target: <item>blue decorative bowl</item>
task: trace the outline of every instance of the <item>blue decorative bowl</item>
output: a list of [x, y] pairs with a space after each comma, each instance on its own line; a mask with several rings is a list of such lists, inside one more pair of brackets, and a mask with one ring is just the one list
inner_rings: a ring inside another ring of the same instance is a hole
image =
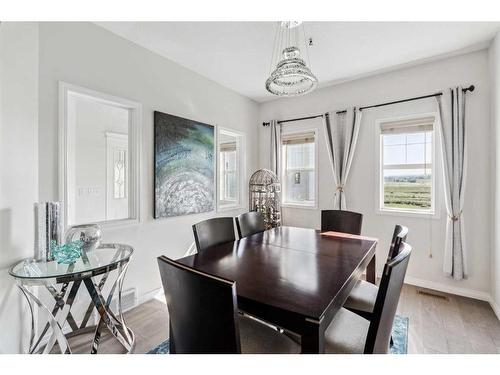
[[73, 264], [77, 259], [81, 257], [82, 253], [82, 242], [78, 240], [74, 241], [61, 245], [57, 245], [54, 240], [51, 244], [51, 253], [54, 259], [60, 264]]

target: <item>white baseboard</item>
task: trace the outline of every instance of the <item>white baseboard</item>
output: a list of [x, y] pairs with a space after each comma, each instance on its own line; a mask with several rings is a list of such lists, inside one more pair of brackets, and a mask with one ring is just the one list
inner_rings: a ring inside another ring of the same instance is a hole
[[489, 301], [488, 301], [494, 312], [499, 320], [500, 320], [500, 306], [497, 304], [493, 298], [492, 296]]
[[491, 297], [489, 293], [470, 289], [452, 286], [436, 282], [406, 276], [404, 282], [408, 284], [424, 288], [431, 289], [442, 292], [461, 296], [480, 300], [489, 302], [491, 301]]
[[155, 289], [140, 295], [137, 300], [137, 305], [139, 305], [149, 301], [156, 298], [158, 295], [162, 295], [163, 293], [163, 288], [160, 287], [160, 288]]
[[496, 303], [491, 295], [486, 292], [477, 291], [465, 288], [455, 287], [439, 283], [434, 282], [411, 277], [406, 277], [404, 283], [420, 287], [434, 290], [447, 293], [461, 296], [471, 298], [488, 302], [498, 319], [500, 320], [500, 306]]

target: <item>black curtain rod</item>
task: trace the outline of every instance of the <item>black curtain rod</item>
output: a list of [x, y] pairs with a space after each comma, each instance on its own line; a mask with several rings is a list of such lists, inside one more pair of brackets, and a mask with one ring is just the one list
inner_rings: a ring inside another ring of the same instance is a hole
[[[389, 102], [373, 105], [358, 108], [360, 111], [373, 108], [402, 103], [406, 102], [411, 101], [429, 98], [443, 95], [442, 91], [437, 93], [416, 97], [410, 98]], [[325, 114], [292, 119], [278, 121], [278, 124], [303, 120], [311, 119], [326, 116], [326, 112]], [[461, 90], [465, 93], [468, 91], [473, 92], [476, 86], [472, 85], [468, 87]], [[263, 122], [263, 126], [269, 126], [271, 122]], [[336, 114], [346, 113], [346, 110], [342, 111], [337, 111]]]

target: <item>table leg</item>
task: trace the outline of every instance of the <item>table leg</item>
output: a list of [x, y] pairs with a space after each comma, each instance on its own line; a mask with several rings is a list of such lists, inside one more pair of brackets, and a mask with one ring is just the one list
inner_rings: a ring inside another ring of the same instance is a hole
[[[55, 304], [52, 310], [52, 316], [56, 316], [59, 310], [63, 308], [65, 303], [64, 299], [69, 283], [64, 283], [61, 288], [59, 292], [57, 291], [56, 287], [52, 285], [46, 286], [46, 288], [51, 294], [55, 300]], [[34, 346], [30, 345], [33, 349], [34, 352], [36, 349], [42, 340], [45, 336], [50, 327], [50, 323], [47, 322], [43, 330], [39, 336], [37, 341]]]
[[[51, 312], [52, 317], [58, 322], [61, 327], [64, 325], [64, 321], [68, 321], [72, 329], [76, 331], [77, 327], [71, 312], [71, 309], [75, 296], [80, 284], [80, 281], [75, 281], [72, 287], [69, 295], [65, 300], [67, 289], [69, 283], [64, 283], [59, 292], [54, 285], [47, 285], [46, 288], [51, 294], [56, 302]], [[43, 330], [38, 336], [36, 342], [34, 341], [35, 337], [33, 315], [33, 308], [28, 294], [20, 287], [21, 290], [25, 296], [29, 303], [32, 316], [32, 328], [30, 340], [29, 352], [34, 353], [39, 351], [38, 349], [50, 328], [52, 327], [50, 319], [46, 324]], [[51, 335], [45, 345], [44, 353], [51, 349], [57, 340], [57, 332], [52, 331]], [[69, 306], [68, 310], [62, 311], [65, 305]]]
[[366, 269], [366, 280], [371, 283], [374, 284], [376, 284], [376, 255], [374, 254]]
[[111, 290], [107, 300], [102, 296], [101, 288], [90, 279], [91, 278], [83, 280], [90, 295], [92, 302], [100, 315], [100, 319], [95, 331], [91, 352], [93, 354], [97, 353], [102, 330], [105, 326], [111, 333], [122, 345], [129, 353], [134, 349], [135, 338], [132, 332], [126, 326], [120, 309], [119, 313], [120, 319], [115, 316], [109, 307], [117, 285], [121, 296], [122, 280], [127, 268], [126, 265], [124, 268], [120, 267], [120, 273]]
[[[69, 346], [68, 342], [56, 317], [52, 315], [50, 310], [26, 287], [22, 285], [18, 285], [19, 289], [20, 288], [30, 304], [31, 306], [30, 300], [34, 302], [41, 310], [44, 310], [48, 317], [48, 322], [52, 330], [52, 334], [48, 342], [45, 347], [44, 352], [49, 353], [53, 345], [57, 342], [62, 353], [71, 353], [71, 350]], [[38, 344], [33, 345], [35, 346], [30, 347], [30, 354], [34, 353], [36, 348], [37, 348]], [[34, 340], [29, 340], [32, 342]]]
[[36, 347], [33, 346], [35, 335], [35, 320], [33, 306], [30, 299], [28, 294], [26, 293], [24, 288], [18, 285], [19, 288], [23, 294], [29, 306], [31, 319], [31, 328], [30, 335], [29, 352], [31, 355], [32, 351], [34, 351]]
[[[85, 311], [84, 317], [80, 326], [80, 330], [81, 329], [85, 328], [92, 314], [94, 307], [95, 307], [93, 301], [91, 300], [88, 305], [86, 312]], [[110, 272], [106, 272], [102, 277], [98, 285], [97, 284], [97, 289], [102, 292], [105, 282], [106, 282]], [[120, 252], [116, 252], [113, 257], [112, 262], [116, 259]], [[82, 259], [87, 261], [88, 263], [88, 259], [86, 255], [84, 259], [82, 254]], [[120, 265], [120, 271], [119, 271], [121, 274], [122, 269]]]
[[[74, 332], [78, 328], [71, 313], [71, 309], [78, 290], [81, 283], [81, 280], [74, 281], [69, 294], [65, 302], [64, 297], [57, 296], [57, 293], [53, 295], [59, 305], [59, 309], [54, 312], [54, 310], [52, 314], [59, 324], [60, 328], [64, 326], [65, 322], [69, 322], [68, 323]], [[43, 353], [49, 353], [53, 346], [56, 340], [55, 332], [53, 332], [49, 340], [44, 349]], [[56, 290], [54, 286], [50, 286], [46, 288], [50, 291], [52, 290], [54, 291]], [[69, 308], [65, 309], [64, 308], [66, 304]], [[39, 340], [38, 344], [42, 338], [42, 336], [40, 336]], [[41, 334], [45, 335], [45, 331]]]
[[319, 354], [324, 353], [324, 332], [325, 330], [321, 323], [319, 322], [308, 319], [306, 319], [305, 325], [301, 337], [301, 353], [306, 354]]

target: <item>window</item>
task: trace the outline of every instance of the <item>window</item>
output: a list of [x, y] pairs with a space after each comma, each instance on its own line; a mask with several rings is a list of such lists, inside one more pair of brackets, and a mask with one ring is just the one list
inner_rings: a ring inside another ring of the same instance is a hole
[[307, 206], [316, 206], [316, 154], [315, 131], [307, 131], [309, 132], [284, 134], [282, 138], [282, 174], [283, 204]]
[[387, 211], [398, 211], [433, 214], [435, 210], [435, 183], [434, 152], [434, 116], [411, 119], [401, 121], [388, 121], [380, 124], [381, 159], [380, 178], [381, 185], [380, 203], [380, 209]]
[[241, 201], [243, 185], [245, 168], [244, 163], [244, 135], [238, 132], [219, 128], [218, 139], [218, 148], [219, 152], [218, 159], [218, 206], [219, 210], [228, 209], [233, 209], [241, 205]]
[[126, 150], [118, 150], [114, 152], [115, 161], [114, 159], [114, 195], [113, 193], [115, 199], [121, 199], [125, 198], [126, 178]]

